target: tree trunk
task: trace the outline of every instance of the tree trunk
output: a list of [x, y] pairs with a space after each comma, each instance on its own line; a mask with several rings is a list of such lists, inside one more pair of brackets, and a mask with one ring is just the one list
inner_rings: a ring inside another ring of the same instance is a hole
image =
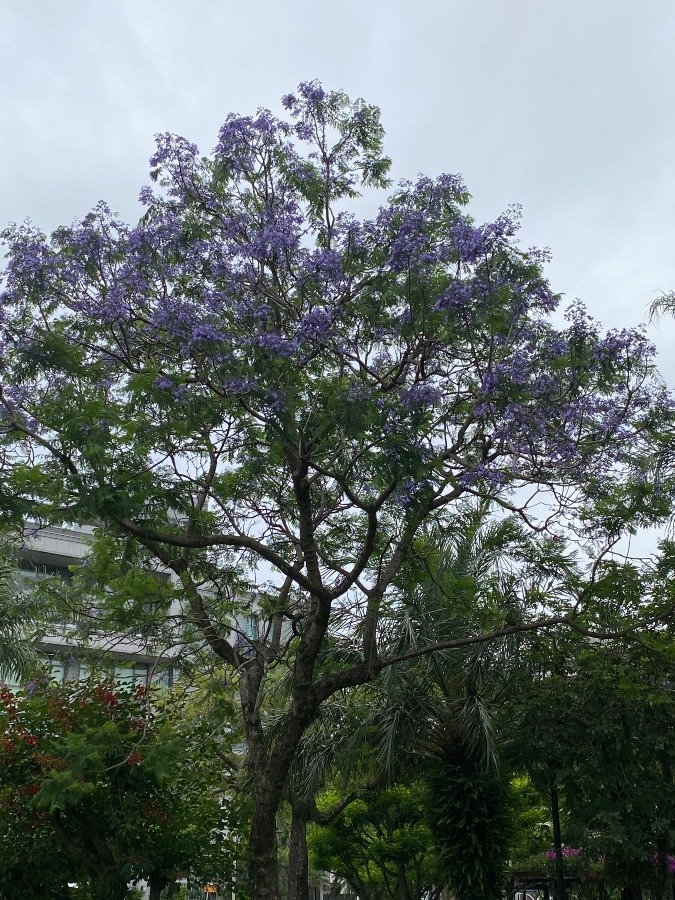
[[161, 894], [165, 887], [167, 887], [169, 883], [168, 877], [158, 876], [152, 876], [148, 879], [149, 889], [149, 900], [160, 900]]
[[402, 900], [411, 900], [407, 881], [405, 865], [402, 862], [398, 867], [397, 877], [399, 894]]
[[280, 900], [277, 862], [276, 805], [272, 803], [264, 804], [257, 802], [253, 813], [249, 838], [249, 854], [254, 900]]
[[259, 705], [264, 669], [259, 660], [252, 660], [240, 678], [240, 693], [249, 757], [249, 764], [253, 785], [253, 810], [248, 848], [254, 900], [280, 900], [277, 857], [276, 815], [282, 799], [284, 786], [296, 751], [304, 732], [315, 716], [318, 706], [308, 679], [303, 689], [295, 688], [292, 707], [285, 718], [284, 725], [272, 746], [268, 747], [260, 715]]
[[309, 900], [309, 872], [307, 842], [307, 821], [294, 811], [292, 820], [289, 851], [288, 900]]
[[551, 778], [550, 786], [555, 855], [556, 888], [557, 896], [557, 900], [566, 900], [566, 892], [565, 887], [560, 822], [558, 795], [556, 777], [554, 773]]

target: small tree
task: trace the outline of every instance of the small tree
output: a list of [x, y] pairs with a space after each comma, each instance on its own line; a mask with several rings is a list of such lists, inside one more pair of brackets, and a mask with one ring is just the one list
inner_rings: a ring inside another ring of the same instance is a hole
[[[561, 642], [556, 651], [538, 646], [540, 668], [511, 683], [511, 694], [502, 711], [509, 736], [509, 756], [516, 767], [528, 772], [544, 797], [549, 797], [552, 783], [558, 788], [563, 816], [563, 841], [583, 850], [586, 857], [604, 860], [607, 880], [620, 886], [625, 899], [641, 896], [642, 888], [654, 889], [660, 881], [659, 897], [667, 883], [667, 897], [671, 891], [666, 863], [675, 850], [675, 786], [672, 775], [675, 762], [675, 698], [671, 690], [673, 666], [672, 636], [666, 631], [640, 634], [638, 642], [605, 646], [581, 641]], [[672, 590], [672, 586], [659, 579], [661, 591]]]
[[[253, 808], [249, 838], [250, 867], [258, 900], [278, 900], [275, 818], [297, 747], [323, 702], [337, 691], [370, 681], [400, 656], [381, 656], [381, 615], [396, 601], [396, 578], [410, 560], [417, 534], [465, 496], [482, 496], [519, 513], [529, 526], [573, 521], [615, 527], [666, 512], [668, 497], [626, 471], [664, 414], [648, 344], [640, 331], [602, 332], [579, 305], [569, 310], [563, 329], [548, 321], [558, 302], [541, 272], [547, 254], [517, 247], [517, 209], [479, 226], [463, 211], [469, 196], [460, 178], [447, 175], [401, 183], [372, 219], [358, 220], [348, 208], [361, 187], [380, 190], [388, 185], [379, 109], [311, 82], [284, 98], [288, 121], [261, 109], [255, 117], [228, 116], [210, 159], [183, 138], [161, 134], [151, 166], [161, 189], [141, 191], [148, 212], [129, 229], [102, 202], [81, 222], [46, 237], [28, 224], [4, 232], [10, 249], [0, 316], [0, 510], [17, 520], [96, 522], [126, 567], [161, 565], [175, 574], [190, 625], [236, 675], [250, 770]], [[270, 670], [289, 664], [293, 681], [281, 727], [266, 735], [260, 708]], [[578, 596], [569, 607], [532, 613], [506, 632], [584, 619]], [[255, 584], [262, 631], [232, 639], [232, 616], [247, 605]], [[611, 495], [620, 469], [631, 490]], [[326, 665], [326, 637], [341, 651]], [[590, 508], [605, 498], [602, 524]]]
[[[416, 782], [409, 785], [397, 785], [382, 791], [365, 792], [326, 826], [312, 826], [308, 839], [311, 855], [318, 868], [334, 873], [345, 881], [362, 900], [419, 900], [439, 883], [439, 872], [425, 814], [428, 798], [425, 786]], [[336, 801], [339, 797], [326, 794], [323, 799], [328, 803]]]
[[125, 896], [128, 882], [135, 878], [147, 879], [154, 897], [188, 867], [211, 867], [213, 875], [231, 877], [233, 864], [230, 844], [222, 834], [228, 818], [221, 809], [221, 800], [198, 760], [190, 759], [194, 748], [153, 709], [144, 692], [101, 683], [93, 688], [31, 684], [26, 693], [13, 694], [4, 688], [1, 695], [0, 722], [5, 762], [0, 773], [0, 800], [5, 817], [12, 818], [17, 844], [32, 845], [32, 853], [38, 861], [47, 849], [57, 846], [68, 861], [71, 874], [88, 880], [95, 900], [119, 900]]

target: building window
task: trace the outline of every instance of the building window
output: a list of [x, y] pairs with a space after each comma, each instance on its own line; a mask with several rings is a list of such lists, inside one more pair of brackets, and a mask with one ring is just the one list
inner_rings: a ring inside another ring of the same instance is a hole
[[68, 566], [42, 563], [36, 563], [23, 557], [20, 562], [17, 574], [17, 587], [21, 590], [28, 590], [38, 581], [54, 577], [58, 578], [65, 584], [71, 583], [71, 574]]
[[152, 675], [151, 681], [153, 685], [157, 685], [163, 688], [170, 688], [173, 684], [173, 670], [170, 666], [155, 671]]
[[[94, 671], [92, 666], [80, 660], [79, 669], [79, 682], [85, 682], [94, 678]], [[107, 673], [102, 672], [101, 675], [105, 675]]]
[[66, 664], [63, 659], [54, 657], [50, 659], [49, 680], [58, 684], [63, 683], [66, 677]]

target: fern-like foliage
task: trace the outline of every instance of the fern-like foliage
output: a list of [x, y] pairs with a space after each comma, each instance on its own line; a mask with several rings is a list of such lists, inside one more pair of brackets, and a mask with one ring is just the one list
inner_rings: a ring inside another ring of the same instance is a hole
[[508, 781], [494, 769], [486, 769], [475, 752], [460, 742], [435, 759], [429, 768], [429, 795], [428, 820], [444, 879], [456, 900], [499, 900], [503, 897], [504, 875], [513, 830]]

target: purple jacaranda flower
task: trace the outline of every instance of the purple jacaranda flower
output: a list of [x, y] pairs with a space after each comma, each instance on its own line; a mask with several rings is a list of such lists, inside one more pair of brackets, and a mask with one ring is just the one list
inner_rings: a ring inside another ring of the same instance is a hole
[[467, 217], [459, 217], [453, 224], [451, 228], [451, 236], [460, 259], [464, 263], [473, 263], [487, 252], [486, 238], [483, 229], [476, 227]]
[[323, 87], [318, 80], [313, 80], [311, 81], [301, 82], [298, 86], [297, 92], [309, 103], [316, 104], [324, 100], [326, 95]]
[[401, 395], [400, 400], [401, 405], [405, 410], [410, 411], [418, 410], [431, 407], [441, 399], [442, 393], [440, 389], [436, 384], [421, 382], [414, 385], [408, 390]]
[[139, 193], [138, 199], [141, 204], [145, 206], [149, 205], [153, 202], [154, 198], [154, 194], [152, 188], [148, 186], [144, 186]]
[[[149, 423], [164, 421], [152, 404], [165, 409], [174, 397], [202, 402], [207, 423], [236, 436], [240, 412], [262, 429], [275, 417], [298, 417], [287, 433], [310, 427], [329, 409], [335, 447], [367, 442], [358, 484], [362, 485], [394, 465], [399, 480], [452, 484], [479, 493], [505, 492], [516, 482], [574, 483], [582, 494], [589, 477], [616, 481], [626, 450], [672, 401], [658, 392], [650, 368], [653, 348], [639, 330], [605, 331], [576, 303], [560, 327], [549, 317], [560, 302], [541, 271], [548, 252], [518, 247], [516, 207], [482, 225], [465, 214], [469, 194], [459, 175], [401, 181], [372, 217], [359, 218], [349, 199], [387, 172], [376, 108], [325, 90], [318, 82], [305, 82], [283, 102], [290, 114], [284, 121], [263, 108], [253, 116], [229, 115], [210, 159], [180, 135], [160, 134], [152, 163], [158, 185], [141, 191], [146, 214], [133, 229], [123, 225], [105, 204], [48, 238], [28, 224], [4, 232], [10, 249], [2, 284], [0, 328], [2, 363], [26, 392], [0, 382], [6, 400], [1, 427], [11, 428], [12, 415], [39, 425], [43, 410], [52, 409], [54, 425], [81, 378], [111, 406], [130, 400], [141, 410], [147, 373], [161, 373], [146, 403]], [[43, 351], [45, 323], [79, 353]], [[345, 421], [344, 406], [358, 404], [358, 421]]]
[[206, 322], [192, 326], [191, 343], [195, 344], [199, 344], [207, 342], [220, 342], [226, 339], [224, 335], [212, 325]]
[[453, 279], [448, 287], [440, 297], [435, 301], [434, 308], [438, 310], [461, 310], [465, 308], [474, 301], [476, 287], [472, 282]]
[[289, 339], [276, 332], [267, 332], [256, 337], [254, 342], [260, 348], [276, 356], [283, 358], [289, 358], [295, 353], [298, 347], [298, 343], [297, 339]]
[[233, 377], [225, 378], [222, 383], [222, 388], [226, 393], [234, 395], [244, 395], [253, 392], [257, 387], [257, 380], [246, 375], [241, 377]]
[[307, 313], [303, 315], [296, 333], [297, 338], [301, 341], [308, 340], [319, 342], [326, 340], [333, 334], [333, 319], [331, 311], [320, 307], [315, 307]]

